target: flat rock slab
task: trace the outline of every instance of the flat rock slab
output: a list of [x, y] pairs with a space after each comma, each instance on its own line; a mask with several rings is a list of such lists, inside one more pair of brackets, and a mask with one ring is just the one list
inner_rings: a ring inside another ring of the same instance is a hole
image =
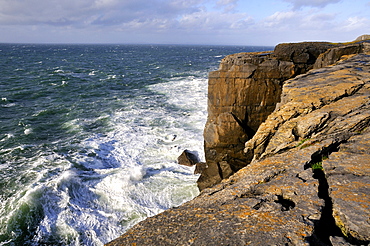
[[370, 241], [370, 129], [366, 129], [367, 132], [356, 135], [352, 137], [340, 147], [339, 151], [331, 154], [329, 159], [323, 161], [323, 166], [326, 171], [327, 178], [330, 189], [330, 196], [333, 202], [333, 214], [338, 227], [340, 227], [344, 234], [352, 240], [365, 243]]

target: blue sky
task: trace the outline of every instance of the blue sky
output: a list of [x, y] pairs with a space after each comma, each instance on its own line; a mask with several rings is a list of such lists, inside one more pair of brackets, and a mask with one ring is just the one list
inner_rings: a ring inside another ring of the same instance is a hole
[[162, 44], [210, 44], [233, 45], [274, 45], [285, 42], [316, 41], [328, 41], [337, 42], [350, 41], [363, 34], [370, 34], [370, 0], [216, 0], [0, 0], [0, 42], [33, 43], [117, 43]]

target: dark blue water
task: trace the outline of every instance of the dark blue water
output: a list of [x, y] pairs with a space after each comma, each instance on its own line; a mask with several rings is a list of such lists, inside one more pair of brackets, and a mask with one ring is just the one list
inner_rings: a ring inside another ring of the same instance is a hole
[[141, 220], [189, 200], [198, 194], [196, 183], [197, 176], [192, 174], [193, 169], [177, 165], [176, 160], [184, 149], [198, 151], [201, 159], [203, 142], [202, 133], [207, 114], [206, 110], [207, 76], [209, 71], [217, 69], [220, 60], [226, 55], [239, 52], [268, 50], [270, 47], [135, 45], [44, 45], [0, 44], [0, 241], [0, 245], [101, 245], [117, 237], [130, 227]]

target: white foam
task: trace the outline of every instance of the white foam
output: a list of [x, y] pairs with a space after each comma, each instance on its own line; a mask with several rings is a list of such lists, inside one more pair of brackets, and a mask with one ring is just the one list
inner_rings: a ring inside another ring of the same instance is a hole
[[[62, 244], [71, 245], [102, 245], [117, 237], [130, 227], [149, 216], [157, 214], [164, 210], [181, 204], [191, 199], [198, 194], [196, 183], [198, 176], [193, 174], [194, 168], [177, 165], [177, 158], [184, 149], [198, 151], [201, 159], [204, 159], [202, 133], [206, 117], [206, 79], [191, 77], [174, 79], [165, 83], [149, 86], [155, 96], [145, 95], [131, 99], [123, 100], [123, 109], [111, 114], [92, 119], [74, 119], [62, 125], [68, 132], [83, 135], [85, 126], [100, 120], [108, 121], [110, 132], [90, 136], [80, 143], [73, 143], [78, 151], [67, 151], [63, 155], [51, 154], [23, 161], [30, 164], [26, 167], [36, 176], [30, 185], [23, 187], [15, 187], [20, 190], [14, 198], [29, 197], [18, 200], [10, 200], [5, 203], [16, 206], [9, 210], [17, 212], [24, 202], [36, 203], [42, 207], [45, 216], [40, 223], [35, 238], [44, 239], [52, 235], [60, 238]], [[25, 125], [25, 134], [32, 134], [32, 128]], [[9, 217], [3, 217], [1, 224], [5, 224]], [[158, 106], [152, 101], [157, 99], [162, 106]], [[22, 146], [17, 148], [25, 150], [29, 146]], [[36, 116], [44, 111], [35, 113]], [[1, 209], [2, 216], [5, 210]], [[1, 164], [0, 169], [5, 168]], [[16, 214], [11, 215], [14, 219]]]
[[5, 108], [13, 107], [17, 105], [16, 103], [8, 103], [4, 105], [1, 106]]
[[60, 69], [56, 69], [55, 71], [54, 69], [54, 73], [64, 73], [64, 70]]
[[33, 128], [27, 128], [24, 130], [24, 134], [27, 135], [31, 134], [33, 130], [31, 129]]
[[141, 166], [136, 166], [132, 168], [130, 172], [130, 179], [134, 181], [138, 181], [143, 179], [144, 175], [146, 174], [145, 169]]

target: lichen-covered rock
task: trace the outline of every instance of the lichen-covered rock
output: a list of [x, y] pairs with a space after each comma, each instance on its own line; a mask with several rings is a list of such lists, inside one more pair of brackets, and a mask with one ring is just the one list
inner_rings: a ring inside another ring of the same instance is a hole
[[260, 125], [274, 109], [280, 98], [283, 82], [299, 74], [304, 73], [311, 69], [317, 58], [321, 53], [334, 46], [333, 44], [325, 43], [304, 42], [295, 44], [279, 44], [273, 52], [241, 53], [228, 56], [223, 59], [218, 70], [209, 74], [208, 97], [208, 119], [204, 130], [205, 148], [205, 155], [208, 168], [204, 170], [198, 182], [198, 186], [200, 190], [211, 186], [228, 177], [250, 162], [243, 153], [244, 143], [253, 136]]
[[314, 69], [319, 68], [325, 67], [336, 63], [336, 62], [340, 61], [343, 56], [350, 55], [358, 54], [365, 51], [363, 50], [367, 49], [367, 47], [368, 43], [353, 43], [355, 44], [351, 44], [338, 47], [334, 47], [330, 49], [329, 49], [321, 54], [320, 55], [313, 66]]
[[369, 235], [370, 227], [370, 173], [369, 169], [370, 157], [370, 54], [359, 54], [334, 66], [315, 70], [287, 81], [283, 87], [281, 101], [275, 110], [259, 128], [254, 136], [246, 144], [245, 151], [253, 161], [233, 175], [210, 188], [204, 189], [198, 197], [176, 208], [173, 208], [139, 223], [120, 237], [106, 245], [368, 245], [370, 241]]
[[[364, 244], [370, 242], [370, 152], [370, 128], [357, 131], [357, 134], [349, 138], [346, 143], [341, 144], [338, 151], [331, 154], [329, 159], [323, 161], [323, 165], [328, 181], [330, 196], [333, 202], [333, 215], [337, 225], [350, 240]], [[370, 116], [368, 111], [366, 122], [369, 124]]]

